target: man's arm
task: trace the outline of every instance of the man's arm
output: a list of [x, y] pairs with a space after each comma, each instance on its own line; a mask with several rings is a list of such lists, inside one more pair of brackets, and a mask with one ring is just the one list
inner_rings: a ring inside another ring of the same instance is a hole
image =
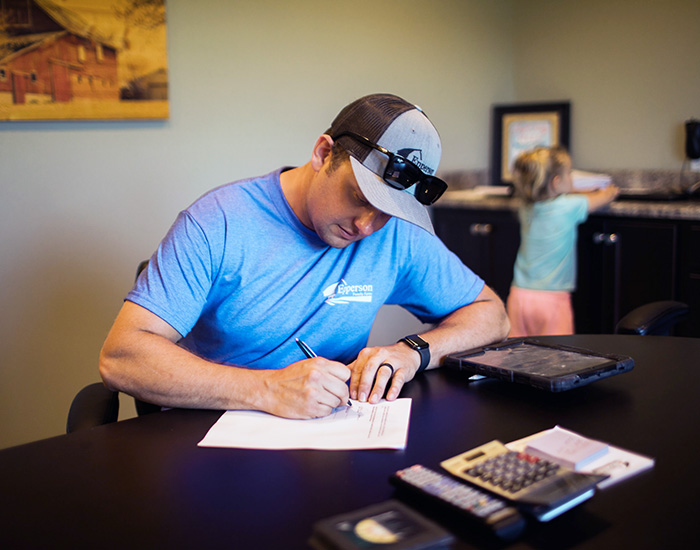
[[[485, 286], [473, 303], [456, 310], [441, 321], [435, 328], [420, 335], [430, 346], [431, 360], [427, 369], [438, 367], [446, 355], [503, 340], [507, 337], [510, 327], [503, 303], [489, 286]], [[400, 342], [389, 346], [366, 348], [362, 350], [355, 361], [351, 364], [352, 374], [350, 385], [350, 396], [361, 401], [368, 400], [372, 403], [379, 402], [388, 383], [391, 377], [391, 385], [387, 394], [387, 400], [395, 400], [404, 384], [413, 378], [420, 364], [419, 353]], [[389, 363], [394, 369], [393, 378], [389, 368], [378, 369], [382, 363]]]
[[347, 401], [348, 395], [346, 381], [350, 376], [350, 370], [344, 364], [320, 358], [303, 360], [278, 370], [258, 370], [213, 363], [196, 356], [175, 343], [182, 337], [170, 325], [154, 314], [133, 302], [126, 301], [106, 339], [100, 355], [100, 373], [107, 387], [127, 393], [147, 402], [169, 407], [202, 408], [221, 410], [239, 409], [260, 410], [288, 418], [309, 418], [325, 416], [334, 408]]

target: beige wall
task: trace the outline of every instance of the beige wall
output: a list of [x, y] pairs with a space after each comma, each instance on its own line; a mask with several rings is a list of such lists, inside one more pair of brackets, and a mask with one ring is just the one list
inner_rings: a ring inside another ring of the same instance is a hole
[[[568, 98], [573, 101], [574, 157], [590, 166], [675, 168], [680, 161], [680, 127], [686, 118], [700, 115], [697, 61], [676, 51], [681, 40], [684, 52], [699, 52], [697, 31], [688, 28], [699, 19], [697, 1], [581, 2], [458, 0], [413, 1], [356, 0], [348, 3], [275, 0], [252, 2], [167, 0], [171, 118], [163, 122], [98, 122], [0, 123], [0, 448], [62, 433], [70, 400], [80, 387], [98, 379], [96, 355], [129, 287], [138, 261], [149, 256], [179, 210], [209, 188], [231, 180], [306, 161], [313, 142], [343, 105], [362, 94], [378, 91], [395, 92], [423, 106], [439, 129], [444, 142], [443, 169], [483, 169], [488, 166], [490, 105], [494, 103]], [[513, 32], [515, 20], [526, 20], [533, 36]]]
[[700, 2], [695, 0], [523, 0], [512, 2], [514, 78], [517, 100], [570, 99], [572, 103], [572, 150], [574, 162], [582, 169], [653, 169], [680, 170], [684, 155], [684, 122], [691, 117], [700, 118]]

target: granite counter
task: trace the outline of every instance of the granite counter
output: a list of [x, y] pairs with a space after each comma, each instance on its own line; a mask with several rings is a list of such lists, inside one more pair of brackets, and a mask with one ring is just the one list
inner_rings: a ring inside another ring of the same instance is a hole
[[[605, 207], [596, 211], [596, 215], [616, 217], [632, 217], [677, 220], [700, 220], [700, 200], [678, 200], [660, 201], [626, 200], [617, 200]], [[434, 206], [438, 208], [460, 208], [472, 210], [517, 210], [520, 204], [519, 199], [504, 196], [492, 195], [471, 189], [447, 191], [443, 196]]]

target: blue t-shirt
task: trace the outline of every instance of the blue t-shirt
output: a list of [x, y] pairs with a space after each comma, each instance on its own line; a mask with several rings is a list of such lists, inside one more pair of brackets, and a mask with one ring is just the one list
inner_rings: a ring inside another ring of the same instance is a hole
[[474, 301], [485, 284], [436, 238], [410, 223], [392, 217], [381, 230], [341, 250], [329, 246], [299, 221], [282, 193], [279, 170], [265, 176], [224, 185], [205, 194], [178, 217], [127, 298], [154, 313], [183, 335], [179, 345], [202, 357], [220, 363], [242, 365], [254, 368], [282, 368], [304, 357], [293, 338], [303, 339], [317, 354], [349, 364], [365, 346], [377, 312], [383, 304], [400, 304], [424, 322], [436, 322], [455, 310]]
[[586, 220], [588, 213], [588, 199], [581, 195], [561, 195], [556, 198], [521, 207], [519, 211], [521, 242], [515, 263], [513, 285], [520, 288], [556, 291], [574, 291], [576, 284], [576, 252], [577, 226]]

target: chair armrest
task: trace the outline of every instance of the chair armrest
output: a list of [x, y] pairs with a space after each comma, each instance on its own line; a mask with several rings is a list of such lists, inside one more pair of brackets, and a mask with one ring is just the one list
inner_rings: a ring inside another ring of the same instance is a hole
[[119, 407], [118, 392], [114, 392], [108, 389], [101, 382], [91, 384], [85, 387], [74, 397], [69, 410], [66, 429], [68, 433], [90, 428], [109, 423], [116, 422], [118, 418]]
[[685, 303], [674, 301], [656, 301], [638, 307], [634, 309], [626, 315], [616, 324], [615, 334], [658, 335], [668, 335], [672, 326], [689, 314], [689, 306]]

